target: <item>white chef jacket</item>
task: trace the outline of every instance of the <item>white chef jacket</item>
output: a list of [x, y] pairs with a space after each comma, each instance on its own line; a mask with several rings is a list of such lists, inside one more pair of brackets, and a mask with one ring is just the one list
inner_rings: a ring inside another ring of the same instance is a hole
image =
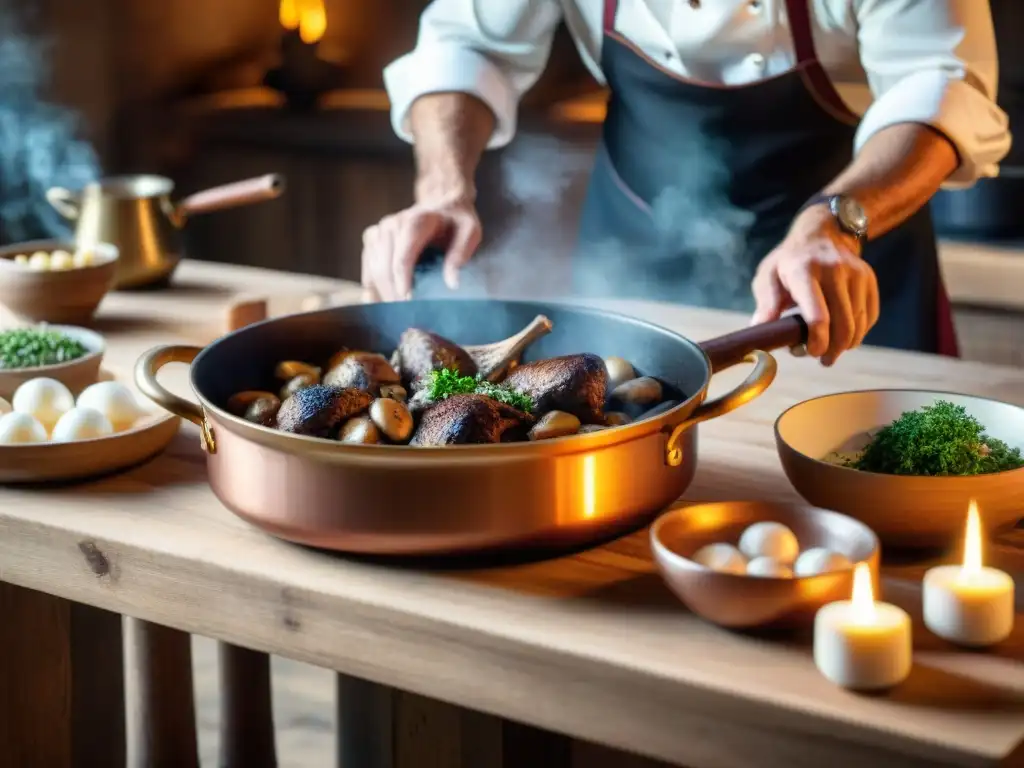
[[[855, 139], [855, 152], [875, 133], [894, 124], [912, 122], [933, 125], [955, 144], [962, 163], [949, 181], [951, 186], [968, 185], [979, 177], [995, 176], [1011, 144], [1007, 115], [995, 104], [998, 70], [993, 24], [988, 0], [810, 0], [812, 31], [818, 58], [848, 107], [862, 117]], [[515, 133], [518, 102], [544, 71], [556, 26], [564, 18], [587, 67], [599, 81], [604, 0], [434, 0], [422, 14], [416, 49], [390, 64], [383, 72], [397, 134], [411, 141], [408, 112], [417, 97], [436, 92], [464, 92], [477, 96], [493, 110], [497, 124], [488, 146], [506, 145]], [[797, 61], [783, 0], [619, 0], [615, 30], [664, 68], [694, 81], [735, 86], [777, 76], [795, 67]]]

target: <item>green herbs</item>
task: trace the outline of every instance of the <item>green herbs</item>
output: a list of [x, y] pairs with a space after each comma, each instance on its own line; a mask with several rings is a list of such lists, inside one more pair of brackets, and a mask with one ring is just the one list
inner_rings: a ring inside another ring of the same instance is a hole
[[58, 332], [39, 329], [17, 329], [0, 332], [0, 370], [20, 369], [65, 363], [85, 356], [88, 351], [81, 343]]
[[528, 413], [532, 411], [533, 403], [530, 397], [500, 384], [494, 384], [473, 376], [463, 376], [455, 369], [445, 368], [432, 371], [427, 382], [426, 390], [430, 401], [439, 401], [456, 394], [475, 394], [484, 395]]
[[1024, 467], [1021, 451], [985, 434], [983, 426], [962, 407], [946, 401], [939, 401], [916, 411], [905, 412], [895, 421], [878, 432], [860, 455], [849, 462], [848, 466], [860, 470], [885, 474], [927, 476], [966, 476], [992, 473]]

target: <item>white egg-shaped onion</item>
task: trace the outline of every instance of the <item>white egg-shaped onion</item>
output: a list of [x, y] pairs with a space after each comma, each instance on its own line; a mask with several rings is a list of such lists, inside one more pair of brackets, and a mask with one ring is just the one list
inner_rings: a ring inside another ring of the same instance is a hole
[[786, 565], [791, 565], [796, 559], [800, 552], [799, 544], [797, 538], [791, 529], [781, 523], [770, 521], [765, 521], [752, 524], [744, 530], [740, 537], [738, 546], [741, 552], [749, 559], [767, 557]]
[[106, 415], [94, 409], [80, 406], [72, 409], [64, 414], [58, 421], [54, 427], [51, 436], [52, 440], [58, 442], [67, 442], [99, 438], [111, 435], [115, 430]]
[[131, 428], [143, 414], [134, 393], [126, 386], [116, 381], [106, 381], [93, 384], [87, 388], [79, 395], [77, 405], [81, 408], [89, 408], [104, 414], [112, 425], [115, 431], [120, 432]]
[[698, 564], [715, 571], [743, 575], [746, 571], [747, 560], [736, 547], [726, 543], [713, 543], [700, 548], [691, 559]]
[[20, 445], [40, 443], [46, 442], [48, 437], [45, 427], [31, 415], [18, 412], [10, 412], [0, 417], [0, 445]]
[[793, 572], [789, 566], [773, 558], [764, 556], [752, 558], [747, 564], [746, 569], [746, 574], [752, 576], [766, 578], [793, 578]]
[[796, 560], [793, 569], [795, 575], [799, 577], [805, 577], [852, 569], [854, 564], [843, 554], [821, 547], [816, 547], [803, 551]]
[[41, 377], [29, 380], [20, 385], [13, 395], [12, 406], [14, 411], [32, 416], [40, 422], [49, 432], [63, 414], [72, 409], [75, 404], [73, 395], [63, 383], [54, 379]]

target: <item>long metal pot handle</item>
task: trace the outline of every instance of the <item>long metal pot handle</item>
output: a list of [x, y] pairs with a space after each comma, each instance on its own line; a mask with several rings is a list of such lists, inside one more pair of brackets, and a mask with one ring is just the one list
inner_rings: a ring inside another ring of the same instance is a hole
[[201, 406], [172, 393], [157, 381], [157, 374], [166, 364], [179, 363], [190, 365], [201, 351], [201, 347], [182, 345], [167, 345], [153, 348], [144, 354], [136, 364], [134, 374], [136, 385], [143, 394], [159, 406], [179, 417], [200, 426], [203, 449], [210, 453], [215, 451], [214, 437]]
[[746, 353], [744, 360], [755, 365], [745, 380], [729, 392], [700, 404], [685, 420], [674, 427], [666, 443], [666, 463], [673, 468], [682, 464], [683, 452], [678, 442], [685, 431], [699, 423], [731, 412], [761, 395], [772, 383], [777, 373], [777, 362], [770, 353], [760, 350]]

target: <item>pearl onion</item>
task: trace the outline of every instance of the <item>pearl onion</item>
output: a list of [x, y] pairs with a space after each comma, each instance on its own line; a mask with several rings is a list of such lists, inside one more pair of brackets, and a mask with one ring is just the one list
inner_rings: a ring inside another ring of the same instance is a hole
[[63, 414], [74, 407], [74, 399], [69, 389], [61, 382], [51, 378], [40, 377], [25, 382], [18, 387], [12, 399], [13, 410], [35, 417], [49, 432]]
[[73, 268], [73, 258], [69, 252], [62, 250], [55, 250], [50, 256], [49, 268], [52, 270], [66, 270]]
[[129, 388], [119, 382], [111, 381], [106, 381], [93, 384], [84, 390], [79, 396], [77, 404], [79, 408], [89, 408], [99, 412], [107, 417], [113, 426], [114, 430], [119, 432], [131, 428], [142, 414], [141, 410], [133, 393]]
[[47, 442], [47, 432], [44, 426], [36, 419], [27, 413], [12, 412], [0, 417], [0, 444], [11, 445]]
[[783, 564], [790, 565], [795, 561], [800, 552], [798, 541], [794, 533], [786, 526], [780, 523], [767, 521], [753, 524], [744, 531], [739, 540], [739, 549], [748, 558], [769, 557]]
[[746, 560], [739, 550], [730, 544], [722, 543], [715, 543], [704, 546], [693, 555], [692, 560], [705, 567], [715, 571], [743, 575], [746, 571]]
[[844, 555], [822, 547], [817, 547], [806, 550], [800, 554], [796, 561], [793, 569], [796, 576], [802, 577], [819, 575], [826, 573], [852, 569], [854, 564]]
[[774, 578], [793, 578], [793, 571], [786, 565], [770, 557], [761, 556], [750, 560], [747, 564], [746, 571], [747, 575], [759, 577]]
[[64, 414], [58, 421], [52, 431], [52, 440], [59, 442], [66, 442], [104, 437], [113, 433], [113, 426], [105, 415], [91, 408], [76, 407]]

